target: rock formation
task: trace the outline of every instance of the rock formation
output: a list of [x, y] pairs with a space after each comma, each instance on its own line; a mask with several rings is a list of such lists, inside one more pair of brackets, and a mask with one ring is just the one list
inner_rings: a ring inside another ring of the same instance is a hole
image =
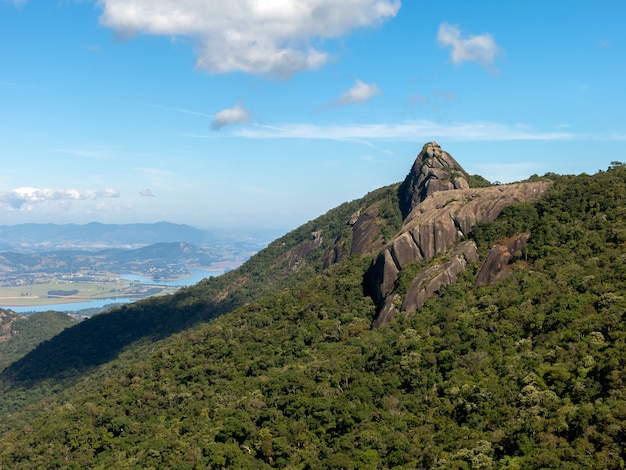
[[405, 218], [411, 212], [413, 208], [435, 192], [456, 189], [469, 189], [467, 174], [453, 157], [445, 151], [435, 142], [430, 142], [425, 145], [415, 161], [410, 173], [402, 184], [399, 190], [400, 207]]
[[502, 241], [491, 248], [476, 277], [475, 283], [475, 287], [479, 287], [487, 285], [492, 285], [508, 275], [510, 271], [509, 267], [512, 259], [517, 255], [521, 254], [521, 252], [527, 245], [531, 233], [526, 232]]
[[[426, 273], [419, 273], [402, 303], [402, 310], [411, 311], [421, 307], [425, 298], [438, 291], [443, 284], [456, 281], [456, 277], [465, 267], [468, 261], [476, 261], [475, 247], [471, 249], [468, 245], [457, 246], [477, 222], [493, 221], [505, 207], [517, 202], [524, 202], [540, 196], [548, 189], [550, 182], [540, 182], [493, 186], [485, 188], [469, 188], [466, 173], [452, 157], [435, 143], [426, 144], [399, 190], [400, 203], [404, 218], [401, 230], [379, 253], [366, 274], [365, 289], [378, 306], [380, 313], [373, 325], [379, 326], [392, 320], [395, 313], [395, 305], [399, 301], [394, 296], [394, 286], [403, 267], [420, 260], [429, 260], [437, 255], [447, 253], [450, 261], [443, 265], [433, 267]], [[431, 281], [424, 284], [426, 277]]]
[[348, 223], [352, 226], [352, 241], [351, 254], [363, 254], [378, 251], [382, 248], [382, 241], [380, 231], [380, 221], [378, 220], [379, 210], [378, 203], [353, 215]]
[[396, 304], [402, 301], [400, 310], [404, 312], [414, 312], [421, 308], [426, 300], [439, 292], [440, 287], [456, 282], [459, 274], [465, 270], [468, 263], [478, 261], [478, 254], [476, 245], [470, 241], [464, 241], [450, 252], [449, 260], [441, 264], [436, 264], [420, 271], [414, 279], [405, 295], [403, 300], [395, 293], [385, 298], [384, 304], [374, 322], [373, 327], [377, 328], [393, 321], [397, 312]]
[[[322, 256], [324, 268], [336, 263], [347, 255], [371, 255], [375, 258], [364, 276], [364, 288], [367, 295], [371, 296], [377, 306], [378, 314], [372, 326], [378, 327], [393, 321], [398, 311], [411, 312], [419, 310], [427, 299], [439, 293], [442, 287], [455, 282], [468, 265], [479, 261], [476, 244], [466, 239], [476, 224], [495, 220], [505, 207], [515, 203], [529, 201], [542, 195], [551, 186], [549, 181], [470, 188], [468, 175], [454, 158], [433, 141], [424, 146], [404, 181], [396, 187], [398, 199], [395, 218], [387, 218], [389, 199], [380, 199], [368, 206], [361, 207], [344, 221], [352, 229], [338, 234], [332, 243], [328, 243]], [[525, 247], [530, 234], [521, 234], [493, 247], [476, 278], [476, 287], [496, 282], [508, 273], [510, 261]], [[322, 230], [318, 230], [286, 253], [287, 263], [285, 274], [296, 272], [305, 264], [307, 255], [323, 246]], [[407, 282], [406, 275], [400, 284], [398, 280], [403, 269], [418, 262], [425, 267]], [[395, 231], [399, 222], [397, 209], [402, 213], [402, 224], [399, 231], [390, 240], [385, 238]], [[391, 233], [387, 220], [395, 220]], [[437, 262], [431, 262], [437, 256]]]
[[14, 323], [18, 320], [24, 318], [11, 310], [0, 309], [0, 342], [8, 341], [15, 333], [13, 329]]
[[288, 272], [294, 272], [298, 270], [305, 257], [311, 252], [320, 246], [323, 242], [322, 231], [315, 231], [311, 233], [310, 239], [302, 243], [288, 253], [290, 259], [288, 267]]
[[401, 311], [411, 312], [417, 310], [422, 307], [427, 299], [437, 293], [442, 286], [456, 282], [459, 274], [465, 270], [469, 262], [476, 262], [479, 258], [476, 245], [471, 241], [467, 241], [462, 243], [452, 250], [450, 260], [442, 264], [437, 264], [420, 272], [414, 279], [405, 296], [402, 304]]

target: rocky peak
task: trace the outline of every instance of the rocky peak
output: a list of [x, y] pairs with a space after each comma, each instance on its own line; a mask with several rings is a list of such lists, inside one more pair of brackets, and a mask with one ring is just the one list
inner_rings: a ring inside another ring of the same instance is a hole
[[469, 188], [467, 173], [463, 169], [455, 159], [435, 142], [431, 142], [424, 145], [423, 149], [417, 157], [410, 172], [399, 188], [400, 207], [404, 218], [419, 204], [432, 194], [439, 191]]
[[[439, 291], [442, 286], [453, 283], [468, 264], [479, 261], [475, 245], [464, 240], [471, 232], [476, 223], [495, 220], [504, 208], [512, 204], [533, 200], [546, 192], [550, 186], [550, 182], [542, 181], [474, 188], [469, 187], [469, 176], [452, 156], [433, 141], [423, 147], [407, 177], [398, 189], [399, 203], [403, 218], [401, 229], [376, 255], [364, 278], [365, 291], [377, 304], [378, 314], [373, 324], [376, 328], [392, 321], [397, 311], [412, 312], [420, 309], [426, 299]], [[478, 285], [490, 284], [507, 275], [509, 263], [523, 247], [528, 238], [527, 234], [510, 240], [508, 245], [494, 249], [478, 280]], [[419, 272], [408, 285], [408, 290], [403, 294], [397, 283], [401, 271], [407, 266], [417, 262], [423, 263], [425, 268]], [[431, 260], [439, 256], [447, 260], [432, 264]]]

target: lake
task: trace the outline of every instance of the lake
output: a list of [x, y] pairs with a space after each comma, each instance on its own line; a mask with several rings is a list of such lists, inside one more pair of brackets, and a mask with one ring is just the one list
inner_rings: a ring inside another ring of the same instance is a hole
[[138, 274], [123, 274], [120, 278], [128, 281], [148, 285], [152, 285], [176, 287], [184, 287], [194, 285], [201, 281], [202, 279], [212, 277], [219, 276], [225, 272], [222, 270], [206, 270], [194, 269], [190, 270], [192, 275], [183, 278], [167, 281], [156, 281]]

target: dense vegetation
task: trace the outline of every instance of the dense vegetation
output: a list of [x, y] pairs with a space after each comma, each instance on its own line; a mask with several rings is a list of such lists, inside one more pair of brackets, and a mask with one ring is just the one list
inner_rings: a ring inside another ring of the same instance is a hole
[[50, 339], [65, 329], [76, 324], [76, 319], [66, 314], [52, 311], [36, 313], [26, 316], [22, 316], [0, 308], [0, 328], [6, 331], [6, 336], [0, 340], [0, 371], [23, 356], [44, 341]]
[[[130, 305], [121, 305], [105, 315], [97, 315], [62, 333], [5, 370], [2, 375], [21, 383], [51, 378], [57, 381], [61, 379], [73, 379], [97, 366], [112, 360], [128, 346], [143, 342], [150, 343], [191, 327], [199, 322], [207, 321], [255, 300], [302, 281], [322, 271], [328, 263], [324, 256], [337, 243], [350, 253], [351, 231], [346, 222], [360, 207], [380, 202], [382, 232], [395, 234], [401, 222], [399, 211], [394, 203], [396, 188], [392, 186], [372, 192], [360, 200], [346, 203], [275, 241], [248, 261], [240, 268], [218, 277], [206, 279], [194, 286], [182, 289], [172, 296], [156, 297]], [[322, 227], [324, 233], [321, 247], [299, 257], [297, 248]]]
[[[94, 318], [64, 332], [52, 350], [65, 359], [34, 365], [44, 357], [35, 352], [4, 371], [5, 393], [33, 404], [20, 412], [14, 408], [0, 442], [0, 465], [10, 468], [426, 468], [456, 469], [623, 468], [626, 456], [626, 166], [617, 163], [604, 173], [556, 178], [552, 190], [538, 202], [511, 206], [494, 222], [477, 226], [472, 235], [483, 253], [497, 240], [530, 230], [529, 246], [519, 255], [509, 276], [494, 286], [473, 288], [477, 263], [416, 314], [400, 315], [396, 322], [375, 331], [370, 328], [376, 307], [363, 294], [363, 274], [372, 259], [361, 256], [347, 257], [325, 269], [325, 246], [308, 254], [294, 272], [290, 251], [323, 227], [324, 243], [350, 242], [346, 219], [365, 202], [355, 200], [275, 242], [235, 273], [199, 285], [173, 297], [146, 302]], [[368, 205], [379, 200], [389, 231], [399, 226], [391, 187], [369, 195]], [[205, 302], [227, 287], [244, 275], [244, 288], [207, 314]], [[99, 360], [89, 345], [67, 345], [87, 331], [96, 342], [98, 332], [107, 334], [97, 344], [114, 343]], [[120, 328], [112, 333], [107, 317], [124, 322], [124, 327], [140, 328], [133, 315], [146, 322], [151, 315], [159, 321], [137, 333]], [[44, 391], [59, 374], [82, 373], [47, 397]], [[80, 354], [95, 355], [87, 363]], [[28, 397], [39, 392], [39, 402]]]

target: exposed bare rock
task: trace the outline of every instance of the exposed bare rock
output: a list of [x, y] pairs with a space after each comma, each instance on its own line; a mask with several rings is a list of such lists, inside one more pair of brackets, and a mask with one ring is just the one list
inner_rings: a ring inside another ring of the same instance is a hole
[[340, 261], [345, 256], [346, 252], [346, 248], [344, 243], [340, 236], [335, 241], [332, 247], [327, 249], [324, 258], [324, 269]]
[[476, 223], [494, 220], [505, 207], [514, 203], [527, 201], [542, 195], [550, 187], [550, 182], [532, 182], [481, 188], [473, 188], [435, 192], [414, 208], [405, 220], [400, 233], [379, 254], [366, 274], [366, 289], [378, 305], [382, 305], [385, 298], [390, 293], [403, 266], [414, 261], [433, 258], [437, 254], [444, 253], [456, 245], [461, 239], [469, 234]]
[[[412, 283], [403, 300], [400, 311], [407, 312], [414, 312], [423, 306], [425, 301], [432, 296], [437, 294], [443, 285], [451, 284], [457, 281], [458, 275], [466, 269], [468, 262], [474, 262], [478, 260], [477, 248], [474, 242], [466, 241], [454, 248], [449, 254], [450, 260], [442, 264], [437, 264], [420, 272]], [[398, 310], [397, 306], [401, 300], [399, 294], [393, 293], [384, 299], [383, 305], [373, 323], [373, 327], [377, 328], [394, 321]]]
[[400, 267], [395, 262], [391, 254], [390, 250], [386, 249], [379, 254], [374, 263], [369, 269], [366, 274], [365, 282], [366, 291], [373, 299], [376, 304], [380, 306], [384, 303], [386, 295], [390, 293], [394, 285], [400, 271]]
[[306, 256], [312, 251], [320, 246], [323, 242], [322, 231], [316, 231], [311, 233], [311, 238], [308, 240], [302, 243], [292, 250], [288, 255], [291, 257], [288, 268], [288, 272], [297, 271], [305, 256]]
[[0, 328], [0, 342], [8, 341], [11, 337], [11, 330], [12, 324], [10, 323], [5, 323], [7, 324], [3, 324]]
[[379, 204], [375, 204], [362, 211], [359, 211], [351, 217], [349, 223], [352, 227], [352, 243], [351, 254], [365, 254], [379, 251], [383, 246], [381, 234], [381, 223], [378, 218], [379, 212]]
[[354, 213], [350, 218], [348, 222], [348, 225], [353, 226], [355, 225], [359, 218], [361, 214], [361, 210], [360, 209]]
[[454, 248], [450, 254], [451, 259], [443, 264], [437, 264], [421, 271], [416, 277], [409, 288], [405, 296], [402, 304], [401, 311], [408, 312], [416, 311], [423, 306], [426, 300], [439, 292], [442, 286], [451, 284], [456, 282], [459, 274], [466, 269], [468, 262], [473, 262], [478, 261], [478, 255], [477, 248], [474, 242], [467, 241]]
[[491, 248], [487, 256], [476, 277], [475, 283], [475, 287], [479, 287], [487, 285], [492, 285], [507, 276], [510, 272], [510, 261], [527, 246], [530, 235], [530, 233], [522, 233], [498, 243]]
[[419, 204], [434, 192], [469, 188], [467, 174], [451, 155], [445, 151], [435, 142], [431, 142], [425, 145], [415, 161], [411, 171], [401, 185], [399, 190], [400, 208], [405, 218]]
[[390, 246], [390, 253], [397, 267], [401, 269], [401, 267], [407, 264], [425, 258], [424, 254], [421, 250], [421, 246], [413, 239], [410, 232], [400, 233], [394, 240], [394, 244]]
[[374, 321], [373, 326], [374, 328], [378, 328], [394, 321], [397, 310], [396, 303], [399, 299], [399, 294], [394, 294], [386, 299], [384, 304], [379, 313]]
[[237, 278], [230, 284], [226, 288], [221, 291], [214, 297], [211, 300], [207, 305], [205, 312], [209, 313], [214, 307], [225, 300], [229, 295], [237, 290], [247, 283], [249, 279], [248, 275], [244, 275]]

